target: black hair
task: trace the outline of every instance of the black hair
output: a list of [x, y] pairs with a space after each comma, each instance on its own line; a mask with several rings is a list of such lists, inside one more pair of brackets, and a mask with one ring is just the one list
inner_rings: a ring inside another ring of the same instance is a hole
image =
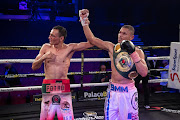
[[59, 30], [59, 37], [64, 36], [64, 40], [65, 40], [67, 36], [67, 32], [66, 28], [63, 27], [59, 25], [55, 26], [52, 28], [55, 29]]

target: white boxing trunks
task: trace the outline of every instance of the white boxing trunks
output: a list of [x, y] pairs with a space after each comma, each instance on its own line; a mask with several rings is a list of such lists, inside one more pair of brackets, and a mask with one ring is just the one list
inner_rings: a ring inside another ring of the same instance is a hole
[[137, 90], [134, 84], [134, 82], [129, 84], [119, 84], [111, 82], [110, 81], [107, 91], [107, 97], [105, 101], [105, 105], [104, 109], [105, 115], [105, 120], [139, 120], [138, 113], [138, 95]]
[[54, 120], [55, 114], [57, 114], [57, 116], [58, 120], [74, 120], [73, 111], [72, 102], [72, 98], [70, 90], [70, 83], [69, 79], [57, 79], [49, 80], [45, 79], [43, 80], [42, 89], [42, 98], [41, 109], [40, 120]]

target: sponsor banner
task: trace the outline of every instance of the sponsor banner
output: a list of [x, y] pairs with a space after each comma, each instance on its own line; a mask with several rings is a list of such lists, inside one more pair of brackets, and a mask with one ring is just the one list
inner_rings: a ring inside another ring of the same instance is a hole
[[[100, 92], [95, 92], [91, 91], [89, 92], [84, 92], [83, 95], [83, 101], [90, 100], [100, 100], [105, 99], [106, 95], [107, 97], [107, 92], [106, 91]], [[81, 99], [80, 101], [82, 101]]]
[[38, 95], [33, 95], [33, 103], [41, 103], [42, 99], [42, 94]]
[[171, 88], [180, 89], [180, 42], [171, 42], [170, 53], [169, 69], [168, 80], [168, 87]]

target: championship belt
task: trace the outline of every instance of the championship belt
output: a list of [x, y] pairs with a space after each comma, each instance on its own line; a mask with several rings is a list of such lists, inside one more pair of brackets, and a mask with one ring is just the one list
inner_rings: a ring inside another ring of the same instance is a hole
[[132, 59], [127, 52], [121, 50], [120, 45], [120, 43], [118, 43], [114, 46], [113, 55], [113, 59], [114, 65], [116, 69], [119, 73], [119, 74], [128, 79], [135, 79], [138, 75], [135, 64], [134, 63]]

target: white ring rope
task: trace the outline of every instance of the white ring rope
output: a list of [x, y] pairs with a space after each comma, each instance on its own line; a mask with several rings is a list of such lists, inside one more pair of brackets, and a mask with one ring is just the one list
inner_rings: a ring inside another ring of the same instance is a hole
[[148, 70], [148, 72], [153, 71], [168, 71], [170, 69], [152, 69]]
[[162, 56], [160, 57], [147, 57], [147, 60], [170, 60], [170, 56]]
[[[16, 87], [4, 88], [0, 88], [0, 92], [6, 92], [19, 91], [34, 90], [41, 90], [42, 86], [30, 86], [26, 87]], [[106, 82], [102, 83], [85, 83], [84, 82], [83, 87], [98, 86], [106, 86], [110, 83], [109, 82]], [[70, 88], [74, 88], [81, 87], [81, 84], [70, 84]]]
[[[34, 61], [34, 59], [0, 59], [0, 64], [3, 63], [33, 63]], [[84, 58], [84, 62], [103, 62], [110, 61], [110, 58]], [[80, 58], [74, 58], [69, 61], [71, 62], [82, 62], [82, 59]]]
[[[30, 86], [26, 87], [16, 87], [4, 88], [0, 88], [0, 92], [6, 92], [19, 91], [34, 90], [41, 90], [42, 86]], [[83, 87], [87, 87], [98, 86], [106, 86], [110, 83], [108, 82], [105, 82], [101, 83], [83, 83]], [[148, 80], [148, 83], [155, 83], [166, 82], [169, 80], [167, 79], [151, 79], [153, 80]], [[70, 88], [74, 88], [81, 87], [81, 84], [70, 84]]]
[[34, 61], [34, 59], [0, 59], [0, 64], [5, 63], [33, 63]]
[[[0, 59], [0, 64], [5, 63], [33, 63], [34, 61], [34, 59]], [[104, 62], [111, 61], [110, 58], [84, 58], [84, 62]], [[161, 57], [148, 57], [147, 60], [169, 60], [170, 58], [170, 56], [165, 56]], [[73, 58], [69, 61], [72, 62], [82, 62], [82, 59], [80, 58]]]
[[[155, 83], [168, 82], [168, 79], [152, 79], [148, 80], [148, 83]], [[141, 82], [139, 83], [142, 83], [142, 79]]]

